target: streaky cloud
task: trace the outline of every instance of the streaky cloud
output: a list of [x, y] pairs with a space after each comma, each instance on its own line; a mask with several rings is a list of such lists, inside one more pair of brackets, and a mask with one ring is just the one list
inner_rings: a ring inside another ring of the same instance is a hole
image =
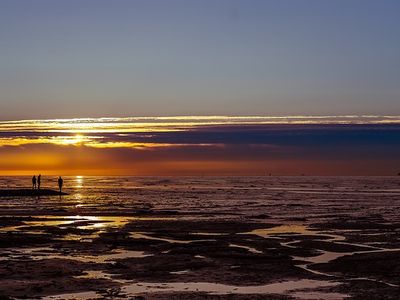
[[261, 174], [269, 170], [275, 173], [288, 174], [304, 173], [327, 174], [396, 174], [400, 161], [398, 150], [400, 146], [400, 117], [391, 116], [285, 117], [149, 117], [49, 120], [0, 121], [0, 173], [25, 172], [40, 168], [44, 171], [64, 170], [70, 172], [102, 174], [111, 170], [116, 174], [183, 174], [196, 174], [203, 172], [210, 174]]
[[251, 125], [274, 124], [400, 124], [400, 116], [378, 116], [365, 115], [361, 116], [282, 116], [278, 117], [270, 116], [188, 116], [166, 117], [138, 117], [116, 118], [88, 118], [66, 119], [32, 120], [0, 121], [0, 132], [15, 131], [51, 132], [68, 133], [118, 133], [165, 131], [180, 131], [205, 126], [228, 125]]

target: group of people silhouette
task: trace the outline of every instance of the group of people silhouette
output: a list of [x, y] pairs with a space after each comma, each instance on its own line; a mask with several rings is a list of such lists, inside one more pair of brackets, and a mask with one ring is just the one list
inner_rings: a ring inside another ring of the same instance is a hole
[[[41, 184], [41, 174], [37, 175], [39, 176], [34, 175], [32, 178], [32, 189], [35, 189], [40, 190]], [[58, 185], [60, 193], [62, 192], [63, 182], [63, 180], [61, 176], [59, 176], [58, 181]]]
[[40, 190], [41, 180], [41, 174], [39, 174], [37, 178], [36, 178], [35, 174], [32, 178], [32, 189], [36, 189], [36, 187], [39, 191]]

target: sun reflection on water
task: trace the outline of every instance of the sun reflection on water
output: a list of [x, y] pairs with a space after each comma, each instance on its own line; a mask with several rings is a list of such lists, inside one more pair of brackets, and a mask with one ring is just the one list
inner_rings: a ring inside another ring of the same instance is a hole
[[75, 184], [76, 182], [75, 188], [83, 188], [83, 180], [84, 180], [83, 176], [76, 176], [75, 179]]

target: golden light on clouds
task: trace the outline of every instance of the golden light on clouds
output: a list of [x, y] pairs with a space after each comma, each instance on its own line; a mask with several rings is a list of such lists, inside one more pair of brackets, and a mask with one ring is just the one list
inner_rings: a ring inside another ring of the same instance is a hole
[[[277, 173], [288, 174], [292, 172], [306, 173], [312, 170], [320, 173], [339, 172], [335, 166], [347, 164], [346, 160], [352, 159], [352, 166], [358, 166], [359, 173], [365, 174], [369, 170], [383, 174], [396, 166], [398, 155], [394, 149], [398, 149], [400, 116], [350, 116], [310, 117], [302, 116], [280, 117], [225, 117], [211, 116], [205, 117], [187, 116], [185, 117], [153, 117], [41, 120], [5, 121], [0, 122], [0, 174], [28, 174], [40, 171], [47, 174], [92, 175], [102, 174], [117, 175], [150, 175], [249, 174]], [[77, 185], [81, 185], [82, 178], [77, 177]], [[376, 158], [372, 164], [371, 156], [372, 151]]]
[[[68, 136], [47, 137], [35, 138], [0, 138], [0, 147], [9, 146], [15, 147], [19, 146], [41, 144], [50, 144], [64, 146], [82, 146], [96, 148], [124, 148], [143, 149], [147, 149], [173, 146], [178, 147], [190, 146], [192, 144], [188, 144], [152, 143], [128, 142], [99, 141], [102, 139], [98, 137], [80, 135]], [[216, 144], [208, 144], [203, 143], [195, 145], [205, 147], [209, 146], [213, 146]]]
[[76, 145], [76, 146], [88, 143], [97, 137], [86, 136], [78, 134], [80, 135], [66, 136], [61, 136], [41, 137], [37, 137], [29, 138], [25, 137], [19, 138], [20, 137], [12, 138], [0, 138], [0, 147], [5, 146], [21, 146], [31, 144], [43, 144], [66, 145]]
[[[38, 120], [4, 121], [0, 121], [0, 132], [11, 132], [15, 135], [11, 137], [0, 135], [0, 146], [19, 146], [31, 144], [46, 144], [84, 146], [99, 148], [129, 148], [146, 149], [154, 147], [168, 147], [170, 143], [147, 143], [136, 141], [111, 141], [101, 135], [114, 134], [120, 136], [133, 133], [137, 133], [150, 135], [154, 133], [182, 132], [204, 127], [221, 126], [271, 125], [294, 125], [353, 124], [400, 124], [400, 117], [396, 116], [284, 116], [280, 117], [242, 116], [182, 116], [178, 117], [142, 117], [120, 118], [92, 118], [70, 119]], [[30, 136], [22, 134], [29, 131]], [[203, 143], [198, 146], [208, 146]], [[174, 146], [180, 146], [175, 142]], [[179, 145], [185, 146], [185, 142]]]
[[91, 118], [69, 119], [35, 120], [7, 121], [0, 121], [0, 132], [5, 131], [10, 131], [17, 132], [29, 130], [35, 132], [44, 132], [78, 134], [103, 133], [141, 133], [181, 131], [204, 126], [229, 125], [249, 125], [272, 124], [372, 124], [400, 124], [400, 116], [367, 116], [283, 116], [279, 117], [261, 116], [190, 116], [168, 117], [141, 117], [119, 118]]

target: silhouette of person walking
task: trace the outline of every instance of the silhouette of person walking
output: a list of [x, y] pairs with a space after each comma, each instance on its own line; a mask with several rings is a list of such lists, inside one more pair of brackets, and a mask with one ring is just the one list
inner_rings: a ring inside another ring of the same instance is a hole
[[41, 182], [41, 174], [39, 174], [37, 180], [37, 184], [38, 190], [40, 190]]
[[62, 177], [60, 176], [58, 179], [58, 183], [60, 194], [62, 193], [63, 181]]
[[36, 189], [36, 177], [35, 174], [32, 178], [32, 189]]

